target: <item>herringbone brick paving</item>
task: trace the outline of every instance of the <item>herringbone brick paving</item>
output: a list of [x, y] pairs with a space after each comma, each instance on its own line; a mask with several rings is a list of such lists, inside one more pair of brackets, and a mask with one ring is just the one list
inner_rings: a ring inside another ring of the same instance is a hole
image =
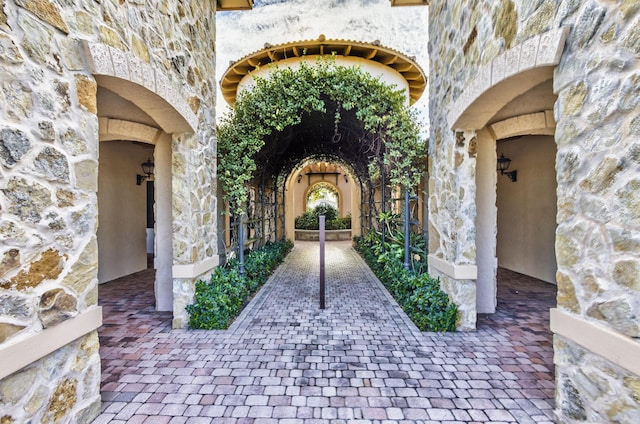
[[93, 423], [453, 423], [552, 423], [554, 385], [551, 337], [548, 327], [549, 308], [555, 305], [555, 287], [501, 268], [498, 313], [479, 317], [478, 332], [439, 334], [419, 332], [347, 242], [327, 244], [327, 309], [318, 309], [318, 243], [298, 243], [289, 256], [228, 331], [170, 330], [171, 314], [153, 311], [153, 269], [100, 286], [100, 302], [104, 308], [104, 326], [100, 328], [103, 412]]

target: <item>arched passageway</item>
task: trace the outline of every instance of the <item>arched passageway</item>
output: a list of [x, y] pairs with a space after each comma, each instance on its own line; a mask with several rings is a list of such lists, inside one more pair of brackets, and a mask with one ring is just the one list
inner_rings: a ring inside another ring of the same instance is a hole
[[[267, 78], [260, 77], [243, 88], [235, 105], [234, 113], [227, 117], [219, 132], [220, 179], [231, 204], [231, 214], [249, 212], [248, 240], [257, 240], [255, 215], [273, 216], [273, 224], [261, 222], [263, 241], [268, 241], [267, 233], [276, 237], [292, 235], [295, 205], [286, 199], [299, 183], [300, 169], [310, 164], [333, 163], [348, 169], [348, 173], [340, 173], [349, 187], [350, 212], [359, 222], [358, 235], [376, 226], [379, 213], [390, 207], [392, 186], [404, 186], [413, 189], [419, 183], [426, 146], [419, 138], [417, 125], [408, 109], [409, 93], [395, 88], [355, 66], [346, 67], [334, 62], [335, 57], [314, 62], [317, 58], [301, 56], [295, 66], [271, 69]], [[254, 199], [261, 199], [261, 205], [272, 205], [272, 213], [252, 206]], [[223, 80], [223, 88], [228, 81]]]
[[[477, 204], [478, 287], [477, 302], [479, 313], [492, 313], [497, 309], [496, 294], [501, 282], [501, 275], [511, 275], [508, 271], [525, 275], [554, 285], [557, 267], [555, 259], [556, 201], [556, 179], [555, 168], [556, 146], [553, 137], [555, 130], [552, 109], [556, 99], [552, 89], [552, 80], [548, 79], [520, 94], [515, 94], [492, 118], [486, 125], [487, 129], [478, 131]], [[497, 171], [499, 159], [509, 160], [507, 169]]]
[[[186, 104], [182, 96], [169, 97], [168, 89], [171, 85], [163, 71], [142, 63], [136, 56], [116, 52], [106, 45], [87, 42], [85, 47], [92, 72], [97, 84], [95, 103], [98, 120], [99, 145], [98, 192], [99, 223], [97, 233], [98, 253], [98, 277], [100, 285], [152, 267], [156, 272], [152, 289], [154, 293], [154, 306], [157, 310], [181, 312], [181, 307], [174, 304], [173, 285], [175, 260], [173, 246], [175, 216], [172, 209], [174, 196], [172, 163], [177, 153], [172, 146], [173, 139], [195, 131], [196, 117]], [[152, 163], [152, 168], [145, 172], [141, 167], [142, 162]], [[114, 60], [124, 61], [124, 71], [120, 62], [114, 65]], [[144, 70], [144, 76], [135, 72]]]

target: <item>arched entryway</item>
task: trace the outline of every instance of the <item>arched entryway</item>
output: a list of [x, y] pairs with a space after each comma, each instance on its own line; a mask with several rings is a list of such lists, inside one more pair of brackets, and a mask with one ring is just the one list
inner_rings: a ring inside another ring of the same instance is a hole
[[[96, 102], [99, 125], [99, 147], [98, 194], [99, 224], [97, 232], [99, 255], [99, 284], [148, 268], [148, 253], [152, 256], [151, 265], [155, 270], [153, 289], [155, 293], [155, 309], [163, 311], [174, 311], [173, 281], [172, 154], [172, 139], [195, 129], [195, 119], [181, 97], [167, 98], [169, 83], [165, 76], [137, 59], [101, 44], [86, 43], [86, 49], [97, 86]], [[114, 56], [123, 61], [127, 69], [145, 71], [140, 74], [122, 71], [113, 61]], [[147, 161], [153, 163], [153, 173], [145, 174], [140, 165]]]
[[[344, 236], [349, 239], [354, 236], [360, 236], [361, 220], [361, 183], [354, 175], [352, 167], [342, 161], [334, 160], [308, 158], [292, 170], [285, 180], [285, 236], [293, 240], [297, 238], [298, 232], [294, 228], [295, 220], [318, 205], [327, 205], [335, 208], [337, 212], [337, 218], [350, 218], [350, 231]], [[322, 191], [326, 193], [330, 200], [321, 198]]]

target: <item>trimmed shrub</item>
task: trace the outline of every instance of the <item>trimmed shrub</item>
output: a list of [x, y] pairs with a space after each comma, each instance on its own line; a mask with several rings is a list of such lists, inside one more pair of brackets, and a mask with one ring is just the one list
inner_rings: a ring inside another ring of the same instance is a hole
[[[384, 253], [377, 254], [377, 249], [373, 246], [376, 242], [376, 237], [370, 237], [366, 240], [360, 237], [355, 239], [356, 248], [378, 278], [383, 284], [409, 317], [421, 331], [429, 331], [440, 332], [456, 330], [457, 306], [451, 302], [447, 294], [441, 290], [439, 280], [432, 277], [425, 272], [406, 271], [402, 262], [399, 258], [397, 246], [393, 246]], [[370, 241], [373, 247], [368, 246]]]
[[343, 218], [337, 218], [338, 212], [334, 207], [327, 205], [318, 205], [312, 210], [306, 212], [302, 215], [295, 218], [295, 229], [312, 230], [319, 230], [319, 217], [323, 214], [325, 217], [325, 229], [330, 230], [351, 229], [351, 216], [350, 214]]
[[238, 260], [230, 260], [226, 265], [215, 269], [209, 281], [197, 281], [195, 289], [195, 303], [185, 307], [189, 315], [189, 327], [196, 329], [226, 329], [241, 312], [244, 307], [277, 267], [284, 259], [294, 244], [289, 240], [272, 243], [268, 243], [263, 247], [250, 252], [245, 256], [245, 275], [240, 274]]

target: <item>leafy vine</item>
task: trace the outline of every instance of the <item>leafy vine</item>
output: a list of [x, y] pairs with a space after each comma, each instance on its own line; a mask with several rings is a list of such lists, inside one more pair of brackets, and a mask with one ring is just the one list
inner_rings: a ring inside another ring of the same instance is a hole
[[339, 66], [330, 58], [321, 58], [314, 64], [302, 62], [299, 68], [275, 68], [267, 78], [255, 77], [253, 88], [242, 91], [238, 96], [233, 111], [224, 116], [218, 130], [219, 178], [233, 214], [244, 213], [248, 191], [247, 186], [254, 177], [257, 168], [254, 156], [261, 151], [269, 135], [297, 126], [310, 113], [331, 113], [334, 117], [336, 130], [342, 117], [341, 111], [353, 111], [370, 143], [378, 143], [376, 151], [381, 152], [377, 157], [365, 159], [374, 162], [382, 160], [388, 173], [391, 184], [414, 188], [419, 182], [427, 146], [426, 142], [420, 139], [417, 119], [406, 103], [406, 94], [401, 90], [387, 84], [356, 67]]

